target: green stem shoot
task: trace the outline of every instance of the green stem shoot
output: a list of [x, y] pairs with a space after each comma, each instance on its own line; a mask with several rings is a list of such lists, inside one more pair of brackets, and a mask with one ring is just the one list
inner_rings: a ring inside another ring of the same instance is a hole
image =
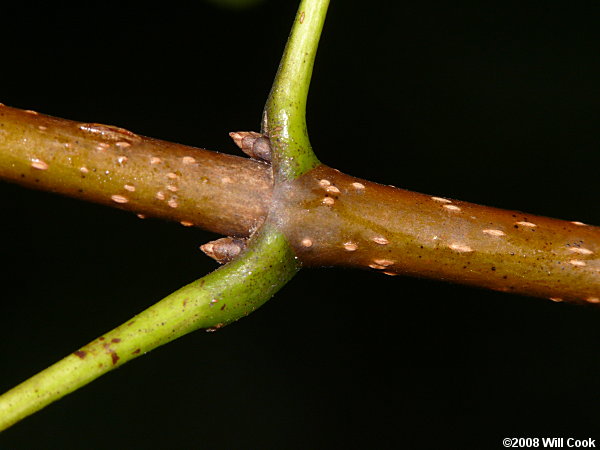
[[198, 329], [214, 331], [254, 311], [275, 294], [298, 270], [294, 256], [284, 236], [276, 230], [264, 229], [242, 256], [208, 275], [178, 290], [118, 327], [100, 337], [9, 391], [0, 397], [0, 431], [123, 364], [179, 337]]
[[308, 136], [306, 121], [306, 103], [317, 47], [330, 0], [302, 0], [271, 91], [264, 110], [263, 132], [270, 137], [273, 154], [274, 177], [276, 182], [293, 180], [319, 165], [319, 161], [312, 150]]

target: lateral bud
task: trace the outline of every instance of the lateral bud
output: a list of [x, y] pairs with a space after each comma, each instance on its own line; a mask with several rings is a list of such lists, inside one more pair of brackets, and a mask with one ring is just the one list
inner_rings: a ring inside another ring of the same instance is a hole
[[231, 132], [229, 134], [239, 148], [246, 154], [252, 158], [262, 160], [267, 162], [271, 162], [271, 152], [270, 141], [265, 135], [255, 132]]
[[200, 249], [208, 256], [214, 259], [220, 264], [224, 264], [232, 260], [246, 248], [246, 240], [229, 237], [225, 237], [212, 241], [200, 246]]

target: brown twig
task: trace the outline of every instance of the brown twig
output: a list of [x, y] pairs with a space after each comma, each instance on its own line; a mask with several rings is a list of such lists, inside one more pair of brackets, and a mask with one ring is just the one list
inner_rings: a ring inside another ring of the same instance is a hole
[[311, 266], [343, 266], [376, 270], [388, 275], [405, 274], [440, 279], [498, 290], [548, 298], [557, 301], [600, 303], [600, 228], [580, 223], [548, 218], [415, 193], [354, 178], [322, 165], [293, 183], [272, 199], [270, 166], [263, 163], [138, 136], [128, 131], [103, 125], [78, 123], [2, 106], [0, 110], [0, 178], [30, 187], [47, 190], [132, 211], [139, 214], [173, 220], [223, 234], [247, 237], [262, 220], [271, 201], [285, 203], [287, 208], [277, 208], [287, 236], [303, 264]]
[[293, 244], [297, 254], [306, 265], [368, 268], [389, 275], [403, 274], [445, 280], [503, 291], [547, 298], [556, 301], [600, 303], [600, 228], [575, 221], [571, 222], [416, 193], [351, 177], [322, 165], [305, 176], [287, 192], [289, 204], [299, 204], [298, 208], [285, 210], [281, 220], [287, 224], [286, 234]]
[[195, 226], [226, 235], [247, 236], [263, 218], [270, 201], [272, 182], [269, 166], [250, 159], [217, 153], [140, 136], [120, 128], [104, 125], [75, 122], [3, 106], [0, 110], [0, 178], [32, 188], [50, 191], [84, 200], [129, 210], [144, 217], [154, 217], [177, 221], [188, 226]]

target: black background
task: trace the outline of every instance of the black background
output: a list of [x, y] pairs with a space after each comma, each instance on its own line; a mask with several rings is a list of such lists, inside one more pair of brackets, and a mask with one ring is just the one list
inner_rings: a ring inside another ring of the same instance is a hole
[[[194, 333], [132, 362], [18, 424], [0, 436], [0, 449], [208, 448], [215, 449], [396, 448], [501, 448], [502, 437], [598, 437], [600, 310], [416, 279], [332, 269], [303, 271], [260, 311], [214, 334]], [[322, 161], [352, 175], [421, 192], [599, 225], [600, 11], [597, 2], [372, 2], [333, 1], [319, 52], [309, 100], [308, 121], [313, 145]], [[142, 8], [86, 6], [1, 7], [0, 102], [74, 120], [114, 124], [144, 135], [236, 154], [227, 131], [256, 129], [296, 8], [296, 1], [270, 0], [248, 10], [228, 10], [200, 2], [192, 9], [182, 4], [166, 3]], [[216, 235], [155, 220], [140, 221], [135, 215], [2, 183], [0, 187], [3, 268], [0, 313], [0, 391], [8, 389], [216, 266], [197, 247]]]

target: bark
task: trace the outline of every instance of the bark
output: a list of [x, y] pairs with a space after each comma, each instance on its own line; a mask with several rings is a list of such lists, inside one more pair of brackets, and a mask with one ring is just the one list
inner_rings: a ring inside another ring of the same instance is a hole
[[142, 137], [123, 129], [99, 124], [83, 124], [2, 106], [0, 110], [0, 178], [29, 187], [51, 191], [132, 211], [145, 216], [174, 220], [226, 235], [247, 237], [262, 223], [269, 209], [276, 215], [301, 261], [308, 266], [342, 266], [380, 271], [388, 275], [404, 274], [445, 280], [498, 290], [565, 301], [600, 303], [600, 228], [578, 222], [571, 222], [415, 193], [354, 178], [323, 165], [272, 194], [271, 167], [264, 163]]
[[557, 301], [600, 303], [600, 228], [577, 222], [571, 222], [416, 193], [355, 178], [322, 165], [304, 177], [290, 189], [281, 194], [284, 203], [299, 206], [295, 208], [282, 208], [282, 220], [286, 225], [285, 230], [298, 255], [305, 265], [324, 266], [342, 266], [380, 271], [388, 275], [404, 274], [450, 281], [503, 291], [547, 298]]
[[267, 212], [273, 184], [269, 165], [249, 159], [218, 153], [140, 136], [118, 127], [65, 120], [3, 106], [0, 110], [0, 178], [31, 188], [49, 191], [134, 212], [145, 217], [155, 217], [176, 221], [226, 235], [246, 236], [256, 228]]

